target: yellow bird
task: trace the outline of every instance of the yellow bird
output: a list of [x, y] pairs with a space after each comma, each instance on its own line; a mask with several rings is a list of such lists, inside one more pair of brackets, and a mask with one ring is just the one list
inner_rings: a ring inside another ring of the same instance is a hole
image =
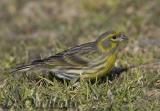
[[45, 70], [51, 72], [56, 77], [67, 80], [86, 79], [95, 79], [104, 76], [110, 72], [115, 63], [119, 49], [118, 47], [120, 46], [122, 42], [128, 39], [126, 35], [121, 32], [118, 32], [108, 31], [99, 36], [97, 40], [80, 45], [67, 49], [62, 52], [56, 54], [47, 58], [35, 60], [28, 64], [20, 66], [17, 67], [12, 70], [12, 74], [18, 71], [24, 71], [36, 69], [37, 70]]

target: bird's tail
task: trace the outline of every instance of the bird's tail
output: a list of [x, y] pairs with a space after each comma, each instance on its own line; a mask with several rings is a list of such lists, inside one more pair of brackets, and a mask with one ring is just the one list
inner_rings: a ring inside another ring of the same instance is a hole
[[34, 65], [30, 64], [26, 65], [24, 65], [18, 66], [14, 68], [13, 67], [10, 71], [10, 73], [20, 72], [23, 72], [33, 69]]
[[10, 72], [10, 73], [21, 72], [25, 72], [33, 69], [38, 66], [42, 64], [44, 62], [41, 60], [34, 60], [36, 61], [32, 61], [30, 64], [22, 65], [16, 67], [11, 69]]

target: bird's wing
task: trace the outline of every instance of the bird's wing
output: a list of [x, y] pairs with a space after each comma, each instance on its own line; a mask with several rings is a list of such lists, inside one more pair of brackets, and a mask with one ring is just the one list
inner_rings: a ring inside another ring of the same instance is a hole
[[95, 55], [98, 55], [98, 50], [97, 50], [95, 42], [91, 42], [89, 43], [88, 43], [80, 45], [73, 47], [55, 55], [48, 57], [49, 58], [39, 59], [35, 60], [28, 64], [17, 66], [17, 67], [12, 69], [11, 72], [13, 73], [19, 71], [25, 71], [30, 70], [36, 68], [44, 69], [48, 70], [52, 69], [53, 70], [58, 70], [58, 71], [62, 69], [67, 69], [65, 70], [72, 69], [76, 69], [80, 70], [84, 68], [84, 67], [88, 67], [88, 65], [93, 59], [94, 61]]
[[53, 56], [51, 56], [47, 58], [41, 60], [37, 60], [32, 62], [33, 64], [40, 63], [51, 66], [53, 69], [53, 66], [57, 66], [61, 67], [62, 66], [71, 67], [75, 68], [73, 67], [80, 67], [82, 68], [87, 66], [90, 61], [91, 63], [91, 59], [92, 61], [97, 55], [98, 57], [99, 52], [96, 47], [96, 46], [95, 42], [91, 42], [89, 43], [84, 44], [77, 46], [73, 47], [64, 51]]

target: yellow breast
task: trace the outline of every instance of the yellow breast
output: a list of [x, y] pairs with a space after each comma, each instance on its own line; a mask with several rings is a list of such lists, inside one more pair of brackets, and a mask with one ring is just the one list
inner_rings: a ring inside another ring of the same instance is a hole
[[109, 73], [110, 69], [111, 70], [115, 63], [116, 59], [116, 53], [114, 53], [110, 55], [105, 58], [104, 57], [105, 61], [104, 64], [99, 65], [101, 66], [96, 66], [99, 68], [95, 69], [92, 70], [91, 68], [90, 71], [84, 72], [85, 73], [80, 75], [82, 76], [79, 78], [86, 79], [95, 79], [103, 76]]

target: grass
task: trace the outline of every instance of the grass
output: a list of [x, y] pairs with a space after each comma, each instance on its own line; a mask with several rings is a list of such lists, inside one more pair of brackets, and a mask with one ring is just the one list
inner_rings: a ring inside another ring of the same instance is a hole
[[50, 1], [43, 1], [21, 0], [21, 2], [17, 0], [8, 1], [4, 0], [1, 0], [0, 7], [0, 67], [0, 105], [1, 109], [12, 109], [12, 110], [24, 108], [28, 110], [43, 109], [75, 110], [103, 110], [122, 111], [126, 110], [133, 111], [158, 111], [160, 108], [160, 70], [156, 65], [149, 68], [137, 68], [123, 73], [118, 77], [111, 81], [106, 81], [102, 83], [96, 82], [92, 84], [89, 82], [80, 82], [80, 87], [74, 87], [61, 82], [55, 79], [51, 80], [41, 75], [43, 74], [39, 72], [29, 73], [18, 73], [13, 75], [3, 72], [4, 69], [16, 66], [16, 64], [25, 63], [40, 57], [46, 57], [52, 55], [76, 44], [79, 44], [94, 40], [102, 33], [107, 30], [113, 30], [124, 31], [129, 37], [129, 41], [126, 47], [119, 53], [119, 57], [116, 63], [121, 66], [140, 64], [147, 62], [151, 60], [160, 58], [160, 47], [159, 43], [160, 39], [160, 33], [159, 29], [160, 25], [159, 7], [160, 3], [159, 0], [150, 1], [142, 0], [124, 0], [123, 2], [120, 0], [101, 0], [101, 2], [97, 0], [93, 1], [89, 0], [73, 1], [75, 0], [65, 1], [58, 0]]

